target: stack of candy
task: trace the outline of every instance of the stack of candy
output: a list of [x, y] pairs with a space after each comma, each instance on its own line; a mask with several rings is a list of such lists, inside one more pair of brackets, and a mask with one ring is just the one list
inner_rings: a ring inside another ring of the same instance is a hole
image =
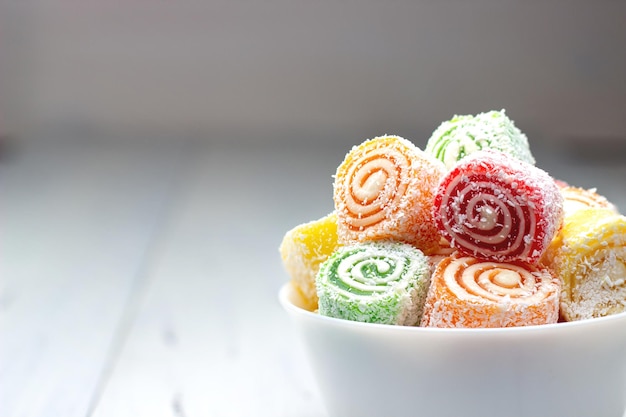
[[477, 328], [537, 325], [599, 317], [622, 312], [626, 309], [626, 217], [619, 213], [616, 207], [594, 189], [582, 189], [557, 180], [536, 166], [526, 137], [501, 110], [475, 115], [455, 116], [435, 129], [423, 151], [402, 137], [386, 135], [367, 140], [349, 151], [337, 169], [333, 189], [334, 211], [318, 220], [296, 226], [284, 236], [280, 249], [283, 265], [311, 311], [327, 316], [354, 321], [411, 326]]

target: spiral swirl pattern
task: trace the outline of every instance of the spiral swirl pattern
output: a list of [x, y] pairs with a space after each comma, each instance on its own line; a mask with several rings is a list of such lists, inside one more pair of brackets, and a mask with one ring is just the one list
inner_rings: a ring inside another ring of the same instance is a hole
[[477, 114], [476, 116], [468, 115], [456, 115], [451, 119], [442, 123], [432, 134], [426, 144], [425, 151], [433, 155], [440, 160], [450, 169], [461, 159], [479, 150], [486, 149], [497, 150], [513, 157], [534, 165], [535, 161], [531, 153], [526, 135], [517, 128], [512, 120], [507, 117], [504, 110]]
[[481, 260], [473, 257], [462, 257], [450, 256], [439, 263], [434, 273], [425, 308], [423, 326], [434, 327], [505, 327], [552, 323], [558, 320], [560, 282], [546, 270], [526, 263], [504, 263]]
[[464, 126], [472, 126], [473, 116], [469, 115], [456, 115], [451, 119], [442, 123], [433, 133], [427, 142], [425, 151], [430, 153], [445, 164], [447, 168], [451, 168], [459, 160], [473, 152], [482, 148], [488, 144], [483, 140], [475, 140], [475, 137], [470, 134]]
[[389, 216], [393, 211], [399, 207], [406, 193], [410, 177], [411, 161], [407, 153], [403, 153], [394, 148], [387, 149], [384, 153], [380, 153], [380, 148], [371, 148], [366, 150], [358, 161], [347, 168], [346, 179], [345, 205], [347, 209], [346, 223], [351, 230], [362, 230], [368, 227], [378, 224]]
[[383, 136], [366, 141], [349, 152], [337, 170], [334, 185], [334, 197], [335, 207], [338, 218], [338, 235], [342, 242], [350, 243], [375, 240], [390, 239], [414, 244], [421, 249], [428, 250], [437, 246], [439, 237], [432, 218], [432, 200], [435, 189], [444, 172], [444, 167], [440, 162], [420, 150], [407, 140], [396, 136]]
[[564, 186], [559, 188], [564, 199], [564, 212], [566, 216], [582, 209], [595, 208], [606, 208], [618, 213], [616, 206], [610, 202], [603, 196], [597, 193], [596, 189], [586, 189], [570, 186]]
[[533, 166], [492, 151], [478, 151], [462, 161], [446, 175], [440, 184], [434, 203], [434, 217], [438, 228], [454, 247], [466, 254], [504, 262], [515, 260], [534, 262], [538, 261], [559, 227], [563, 214], [563, 199], [554, 181], [547, 173]]
[[422, 252], [406, 244], [391, 242], [373, 242], [343, 247], [337, 250], [321, 267], [316, 280], [319, 299], [319, 312], [323, 315], [351, 320], [389, 324], [416, 324], [421, 314], [429, 277], [428, 262]]

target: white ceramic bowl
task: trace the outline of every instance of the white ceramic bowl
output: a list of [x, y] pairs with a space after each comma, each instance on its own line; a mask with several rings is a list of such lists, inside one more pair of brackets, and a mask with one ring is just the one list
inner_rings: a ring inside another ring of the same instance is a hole
[[280, 289], [279, 300], [292, 319], [303, 342], [327, 410], [331, 417], [578, 417], [623, 417], [626, 406], [626, 313], [598, 319], [538, 326], [496, 329], [441, 329], [368, 324], [324, 317], [302, 308], [302, 301], [289, 283]]

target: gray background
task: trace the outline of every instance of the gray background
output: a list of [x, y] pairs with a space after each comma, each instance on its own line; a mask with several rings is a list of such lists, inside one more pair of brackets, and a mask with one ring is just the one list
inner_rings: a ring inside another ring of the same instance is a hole
[[456, 113], [472, 113], [505, 107], [512, 118], [537, 140], [560, 141], [572, 139], [626, 140], [626, 2], [605, 0], [533, 1], [460, 0], [376, 1], [175, 1], [120, 0], [81, 2], [70, 0], [2, 0], [0, 11], [3, 127], [7, 132], [28, 135], [74, 132], [154, 137], [193, 136], [209, 141], [232, 140], [294, 142], [331, 137], [351, 144], [355, 139], [392, 131], [409, 137], [421, 144], [438, 123]]

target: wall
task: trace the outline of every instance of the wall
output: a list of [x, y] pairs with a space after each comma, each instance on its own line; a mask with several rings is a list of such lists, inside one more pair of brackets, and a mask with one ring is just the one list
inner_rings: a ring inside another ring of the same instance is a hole
[[195, 135], [215, 141], [236, 138], [249, 141], [263, 137], [285, 142], [343, 131], [366, 136], [387, 132], [400, 132], [422, 138], [453, 113], [471, 113], [503, 107], [523, 130], [552, 141], [576, 138], [621, 140], [626, 138], [626, 1], [502, 1], [498, 0], [440, 1], [228, 1], [56, 0], [0, 1], [0, 108], [5, 132], [21, 136], [37, 136], [56, 131], [105, 132], [123, 135]]

